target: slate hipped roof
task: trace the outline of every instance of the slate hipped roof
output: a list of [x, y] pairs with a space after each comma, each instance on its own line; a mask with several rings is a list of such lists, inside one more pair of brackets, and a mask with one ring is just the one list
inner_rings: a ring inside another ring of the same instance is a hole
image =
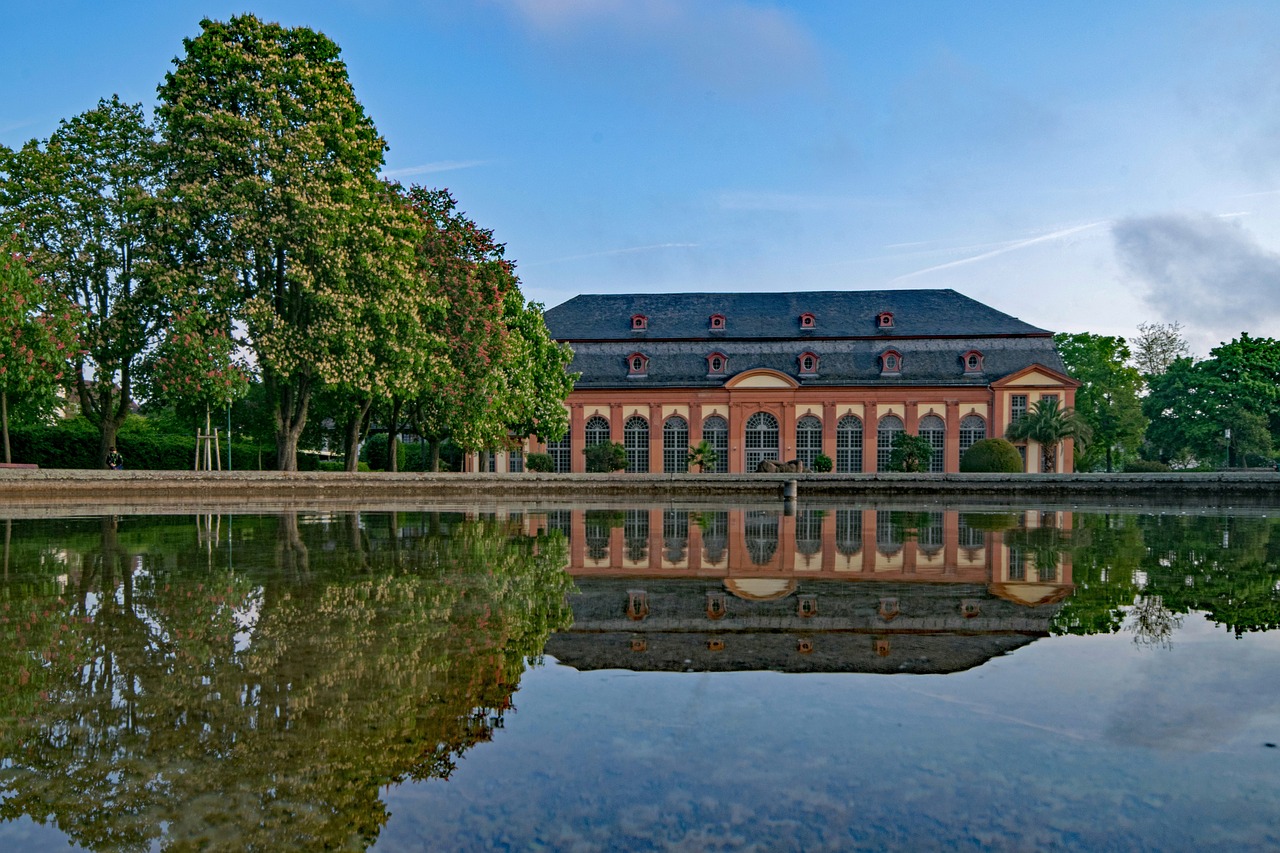
[[[718, 340], [734, 338], [867, 337], [1038, 335], [1052, 334], [951, 290], [923, 290], [824, 291], [781, 293], [706, 293], [579, 295], [547, 311], [544, 318], [553, 338], [562, 341], [635, 340], [630, 320], [636, 314], [649, 318], [644, 339]], [[725, 331], [713, 334], [708, 321], [714, 313], [726, 317]], [[894, 327], [887, 330], [876, 326], [876, 317], [883, 312], [893, 313]], [[813, 330], [801, 330], [799, 319], [803, 313], [813, 313], [816, 321]]]
[[[553, 338], [570, 344], [576, 354], [569, 370], [581, 373], [577, 388], [646, 387], [714, 387], [747, 370], [766, 368], [786, 374], [803, 386], [900, 385], [984, 386], [1035, 363], [1065, 373], [1050, 333], [951, 290], [884, 290], [777, 293], [713, 293], [580, 295], [547, 311], [544, 318]], [[629, 375], [626, 358], [637, 352], [649, 359], [644, 376]], [[882, 373], [881, 356], [889, 349], [901, 355], [901, 372]], [[817, 373], [801, 373], [797, 359], [806, 352], [818, 356]], [[970, 351], [981, 353], [982, 371], [966, 372], [962, 356]], [[713, 352], [725, 356], [728, 365], [722, 374], [710, 372], [707, 359]], [[723, 330], [712, 329], [710, 319], [716, 313], [726, 318]], [[890, 329], [879, 325], [878, 319], [885, 311], [893, 316]], [[632, 317], [644, 316], [646, 329], [633, 330]], [[815, 317], [812, 330], [801, 326], [804, 313]]]

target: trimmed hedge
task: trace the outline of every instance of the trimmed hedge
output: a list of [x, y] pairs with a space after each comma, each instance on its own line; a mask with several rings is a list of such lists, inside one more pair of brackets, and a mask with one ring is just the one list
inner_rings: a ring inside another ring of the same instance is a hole
[[1143, 460], [1139, 459], [1129, 461], [1124, 465], [1124, 473], [1163, 473], [1170, 472], [1171, 468], [1167, 464], [1153, 460]]
[[[12, 456], [15, 462], [32, 463], [48, 469], [101, 469], [104, 461], [99, 458], [100, 432], [83, 417], [51, 424], [11, 426], [10, 435]], [[117, 435], [116, 446], [125, 459], [125, 468], [137, 470], [192, 470], [196, 458], [196, 436], [153, 432], [145, 427], [145, 420], [128, 420]], [[232, 446], [232, 468], [238, 470], [275, 469], [276, 448], [236, 442]], [[219, 443], [221, 464], [227, 464], [227, 444], [223, 435]]]
[[1023, 473], [1024, 463], [1018, 449], [1007, 440], [999, 438], [980, 439], [966, 451], [960, 461], [960, 473]]
[[549, 473], [554, 471], [554, 461], [550, 454], [535, 452], [531, 452], [526, 455], [525, 460], [525, 467], [527, 471], [534, 472]]

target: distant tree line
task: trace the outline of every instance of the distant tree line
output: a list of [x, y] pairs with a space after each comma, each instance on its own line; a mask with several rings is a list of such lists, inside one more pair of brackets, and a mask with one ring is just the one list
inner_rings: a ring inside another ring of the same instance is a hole
[[1280, 443], [1280, 340], [1253, 337], [1246, 333], [1213, 349], [1207, 359], [1194, 360], [1177, 322], [1168, 324], [1141, 324], [1132, 349], [1123, 338], [1083, 333], [1054, 336], [1070, 375], [1082, 383], [1076, 394], [1075, 409], [1089, 429], [1093, 439], [1077, 457], [1078, 470], [1129, 470], [1155, 467], [1194, 468], [1273, 466]]
[[205, 20], [161, 84], [155, 118], [114, 96], [15, 150], [0, 146], [0, 233], [7, 241], [0, 308], [0, 353], [6, 370], [0, 370], [0, 415], [30, 419], [48, 408], [59, 386], [98, 432], [100, 460], [141, 400], [152, 412], [168, 408], [190, 419], [257, 394], [253, 422], [270, 425], [277, 468], [297, 470], [299, 442], [316, 413], [340, 426], [348, 471], [356, 468], [356, 450], [376, 416], [394, 444], [406, 424], [429, 442], [433, 464], [445, 442], [465, 451], [500, 448], [527, 434], [557, 440], [568, 427], [563, 402], [574, 381], [565, 370], [572, 353], [549, 337], [539, 304], [526, 301], [502, 243], [463, 214], [448, 190], [403, 185], [380, 178], [387, 145], [355, 96], [337, 45], [312, 29], [282, 27], [245, 14], [225, 22]]

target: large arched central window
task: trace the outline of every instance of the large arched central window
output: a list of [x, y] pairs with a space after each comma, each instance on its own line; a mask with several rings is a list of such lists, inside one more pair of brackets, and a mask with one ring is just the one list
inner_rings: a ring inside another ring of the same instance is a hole
[[930, 442], [933, 451], [925, 470], [934, 473], [943, 473], [944, 466], [945, 424], [941, 418], [935, 415], [928, 415], [919, 421], [918, 430], [918, 435]]
[[597, 415], [587, 419], [584, 430], [584, 448], [610, 442], [610, 429], [608, 421], [602, 417]]
[[812, 469], [814, 460], [822, 451], [822, 423], [816, 416], [806, 415], [798, 420], [796, 424], [796, 458], [803, 463], [806, 469]]
[[728, 469], [729, 444], [728, 439], [728, 425], [726, 420], [719, 416], [710, 416], [703, 422], [702, 438], [707, 441], [717, 456], [715, 465], [706, 470], [712, 473], [727, 473]]
[[898, 435], [904, 432], [905, 428], [903, 421], [895, 415], [888, 415], [880, 419], [877, 431], [877, 471], [882, 472], [888, 470], [892, 450]]
[[627, 459], [627, 471], [635, 473], [649, 473], [649, 426], [646, 419], [637, 415], [630, 418], [624, 423], [624, 443]]
[[682, 417], [674, 416], [667, 419], [663, 426], [663, 471], [667, 473], [682, 473], [688, 471], [689, 439], [689, 430], [688, 423]]
[[746, 451], [745, 472], [755, 472], [760, 463], [766, 459], [779, 460], [779, 427], [777, 419], [771, 414], [764, 412], [757, 412], [748, 418], [746, 425], [745, 445]]
[[853, 415], [847, 415], [838, 420], [836, 431], [837, 443], [836, 472], [841, 473], [857, 473], [863, 471], [863, 424], [860, 418]]

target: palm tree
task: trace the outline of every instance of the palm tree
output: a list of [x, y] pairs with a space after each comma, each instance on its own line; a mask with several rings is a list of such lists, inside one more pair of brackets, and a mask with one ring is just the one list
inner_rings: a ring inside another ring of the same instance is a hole
[[1040, 443], [1042, 454], [1042, 472], [1055, 472], [1059, 446], [1066, 439], [1073, 439], [1081, 448], [1091, 437], [1091, 430], [1083, 418], [1073, 409], [1059, 409], [1059, 400], [1055, 397], [1045, 397], [1033, 404], [1025, 417], [1008, 427], [1006, 438], [1013, 441], [1032, 440]]

